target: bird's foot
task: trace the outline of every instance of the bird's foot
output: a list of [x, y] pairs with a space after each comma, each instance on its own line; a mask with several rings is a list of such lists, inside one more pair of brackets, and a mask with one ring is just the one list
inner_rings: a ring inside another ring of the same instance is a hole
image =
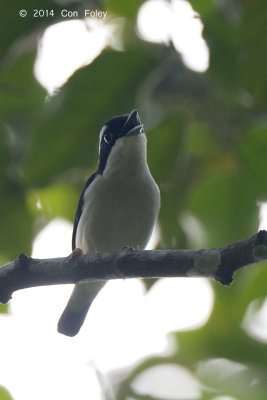
[[131, 246], [126, 246], [122, 248], [122, 252], [127, 254], [128, 253], [133, 253], [135, 251], [139, 251], [139, 246], [138, 244], [136, 248], [135, 248]]
[[116, 265], [118, 261], [125, 256], [125, 255], [134, 253], [137, 250], [139, 250], [139, 245], [135, 248], [132, 246], [124, 246], [121, 251], [118, 255], [115, 261], [115, 263]]
[[76, 248], [67, 258], [68, 263], [69, 262], [73, 261], [76, 257], [82, 255], [83, 253], [83, 252], [80, 248]]

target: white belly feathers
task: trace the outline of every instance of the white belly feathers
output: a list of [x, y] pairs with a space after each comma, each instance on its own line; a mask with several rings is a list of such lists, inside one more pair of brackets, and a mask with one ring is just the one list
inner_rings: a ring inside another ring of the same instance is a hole
[[76, 246], [82, 249], [84, 253], [114, 251], [118, 251], [127, 246], [144, 249], [150, 237], [157, 219], [160, 206], [160, 197], [159, 190], [147, 167], [147, 173], [128, 181], [117, 176], [113, 178], [98, 175], [92, 185], [96, 186], [85, 192], [83, 213], [79, 222], [76, 237]]

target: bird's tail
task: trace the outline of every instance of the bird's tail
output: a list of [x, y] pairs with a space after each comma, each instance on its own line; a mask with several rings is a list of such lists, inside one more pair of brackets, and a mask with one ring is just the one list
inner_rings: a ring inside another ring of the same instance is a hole
[[95, 281], [97, 282], [83, 283], [76, 284], [74, 288], [70, 298], [59, 320], [58, 325], [58, 332], [68, 336], [75, 336], [79, 331], [82, 326], [85, 319], [88, 311], [94, 299], [105, 283], [105, 281]]

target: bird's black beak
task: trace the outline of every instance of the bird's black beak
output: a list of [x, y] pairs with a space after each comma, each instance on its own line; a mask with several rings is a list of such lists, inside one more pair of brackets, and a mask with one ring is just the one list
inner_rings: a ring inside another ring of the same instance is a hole
[[140, 120], [140, 118], [137, 110], [135, 109], [129, 113], [128, 117], [124, 125], [120, 134], [120, 137], [126, 136], [130, 136], [139, 134], [144, 132], [143, 130], [143, 126]]

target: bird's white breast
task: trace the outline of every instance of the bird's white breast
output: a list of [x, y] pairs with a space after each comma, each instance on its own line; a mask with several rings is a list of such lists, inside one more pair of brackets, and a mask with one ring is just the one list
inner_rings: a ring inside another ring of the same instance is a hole
[[95, 252], [118, 251], [127, 246], [143, 249], [149, 240], [158, 216], [160, 205], [160, 195], [158, 187], [150, 173], [146, 160], [146, 139], [144, 134], [132, 137], [119, 139], [115, 149], [110, 154], [106, 168], [103, 175], [98, 175], [85, 193], [83, 211], [78, 225], [76, 237], [76, 246], [80, 248], [86, 253]]

